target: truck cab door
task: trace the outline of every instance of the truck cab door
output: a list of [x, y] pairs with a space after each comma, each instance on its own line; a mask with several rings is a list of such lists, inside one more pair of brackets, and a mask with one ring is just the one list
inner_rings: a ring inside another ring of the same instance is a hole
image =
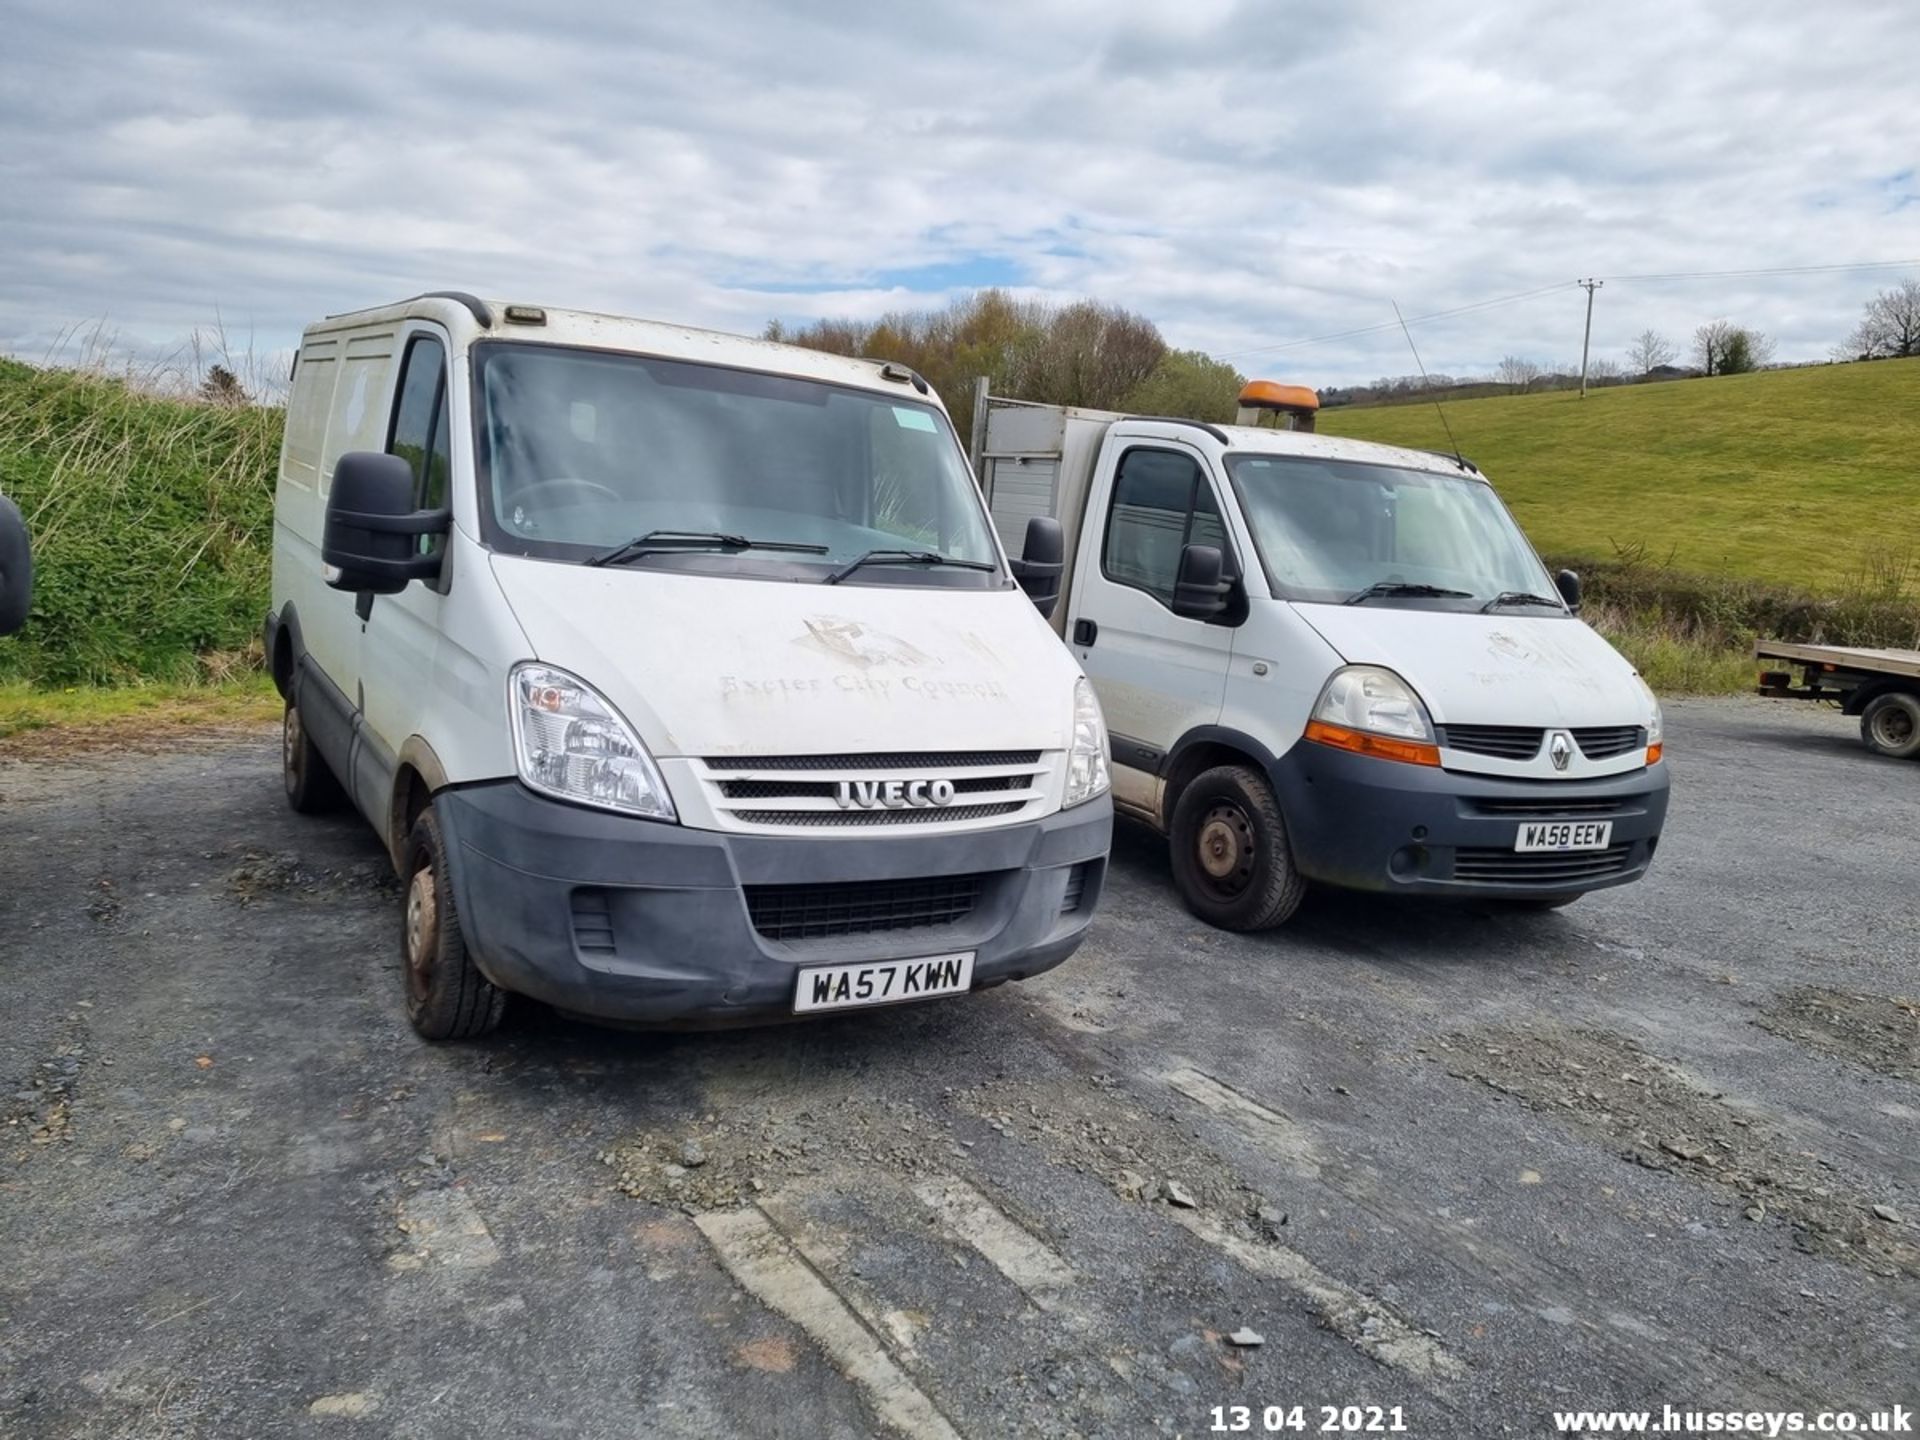
[[1110, 466], [1103, 460], [1083, 522], [1066, 627], [1067, 639], [1098, 693], [1112, 741], [1115, 802], [1158, 821], [1159, 769], [1176, 741], [1195, 727], [1217, 723], [1222, 709], [1234, 633], [1232, 625], [1177, 616], [1171, 607], [1181, 550], [1188, 544], [1216, 545], [1222, 550], [1227, 579], [1237, 580], [1242, 571], [1222, 522], [1216, 484], [1197, 454], [1169, 441], [1124, 441]]

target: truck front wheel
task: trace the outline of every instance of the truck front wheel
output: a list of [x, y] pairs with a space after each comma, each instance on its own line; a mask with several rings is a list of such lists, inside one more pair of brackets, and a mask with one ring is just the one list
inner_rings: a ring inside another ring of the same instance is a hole
[[1862, 738], [1869, 747], [1880, 754], [1896, 758], [1910, 758], [1920, 755], [1920, 696], [1905, 692], [1882, 694], [1868, 704], [1862, 714], [1861, 723]]
[[289, 700], [283, 716], [283, 783], [289, 806], [299, 814], [321, 814], [337, 809], [344, 803], [345, 795], [340, 783], [306, 732], [298, 706]]
[[1206, 770], [1187, 785], [1177, 800], [1169, 829], [1173, 873], [1186, 905], [1195, 915], [1220, 929], [1250, 931], [1278, 926], [1292, 916], [1304, 895], [1307, 884], [1295, 868], [1279, 806], [1267, 779], [1248, 767], [1228, 765]]

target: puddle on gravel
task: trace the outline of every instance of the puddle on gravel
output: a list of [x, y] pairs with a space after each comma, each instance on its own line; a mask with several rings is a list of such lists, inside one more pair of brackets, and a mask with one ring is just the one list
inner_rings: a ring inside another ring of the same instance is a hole
[[1601, 1031], [1525, 1031], [1487, 1029], [1451, 1036], [1441, 1053], [1449, 1075], [1476, 1081], [1615, 1147], [1631, 1163], [1736, 1192], [1749, 1221], [1778, 1216], [1792, 1224], [1800, 1248], [1880, 1273], [1920, 1275], [1920, 1255], [1906, 1223], [1877, 1215], [1875, 1205], [1892, 1206], [1891, 1194], [1870, 1194], [1829, 1161], [1794, 1149], [1791, 1142], [1697, 1086], [1672, 1064], [1648, 1054], [1628, 1037]]
[[1920, 1082], [1920, 999], [1853, 994], [1809, 986], [1782, 994], [1767, 1005], [1753, 1023], [1769, 1032], [1826, 1054], [1896, 1078]]

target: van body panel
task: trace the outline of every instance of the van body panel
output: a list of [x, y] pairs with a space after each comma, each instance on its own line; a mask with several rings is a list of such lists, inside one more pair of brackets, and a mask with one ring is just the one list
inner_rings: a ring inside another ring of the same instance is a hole
[[[1065, 750], [1071, 735], [1071, 685], [1078, 672], [1030, 601], [1019, 590], [951, 590], [848, 583], [832, 586], [639, 568], [594, 568], [495, 553], [490, 566], [529, 639], [530, 656], [591, 680], [638, 730], [656, 758], [921, 751]], [[1058, 706], [1035, 705], [1035, 694], [1058, 694]]]
[[1622, 696], [1635, 694], [1632, 666], [1600, 636], [1577, 618], [1508, 612], [1485, 615], [1295, 603], [1295, 611], [1350, 664], [1370, 664], [1392, 669], [1416, 687], [1437, 724], [1511, 724], [1576, 727], [1616, 724], [1622, 719]]

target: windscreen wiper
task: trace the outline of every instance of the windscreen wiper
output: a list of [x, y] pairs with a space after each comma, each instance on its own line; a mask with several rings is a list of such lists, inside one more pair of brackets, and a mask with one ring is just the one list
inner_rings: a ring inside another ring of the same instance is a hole
[[1371, 598], [1386, 596], [1409, 596], [1435, 598], [1471, 598], [1471, 592], [1463, 591], [1421, 583], [1393, 581], [1377, 582], [1346, 598], [1342, 603], [1348, 605], [1360, 604]]
[[1528, 592], [1508, 591], [1496, 595], [1481, 607], [1481, 614], [1509, 605], [1530, 604], [1564, 609], [1564, 602], [1557, 598], [1548, 598]]
[[913, 564], [950, 566], [988, 572], [997, 568], [994, 564], [945, 556], [936, 552], [893, 549], [877, 549], [866, 552], [823, 578], [823, 584], [836, 584], [867, 564]]
[[648, 532], [585, 561], [587, 566], [602, 566], [620, 563], [647, 555], [688, 549], [711, 548], [730, 553], [751, 549], [757, 549], [814, 554], [827, 554], [830, 548], [824, 544], [752, 539], [741, 535], [717, 532], [698, 532], [660, 529]]

